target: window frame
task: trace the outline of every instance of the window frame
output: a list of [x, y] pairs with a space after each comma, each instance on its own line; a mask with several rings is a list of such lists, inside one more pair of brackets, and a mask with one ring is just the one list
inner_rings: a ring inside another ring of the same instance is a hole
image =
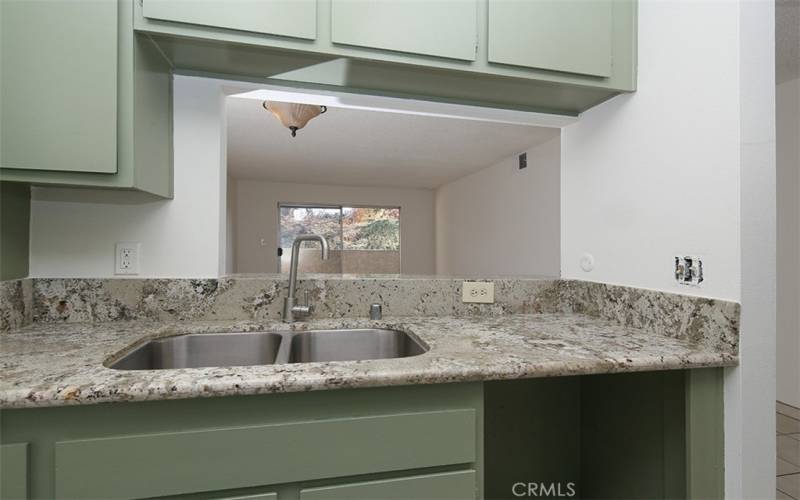
[[[402, 258], [403, 240], [403, 231], [402, 206], [390, 204], [389, 205], [354, 203], [322, 203], [300, 202], [285, 202], [279, 201], [277, 204], [277, 236], [278, 248], [285, 250], [281, 246], [282, 236], [281, 213], [281, 208], [331, 209], [340, 209], [340, 237], [342, 244], [341, 252], [347, 251], [344, 247], [344, 238], [342, 210], [345, 208], [388, 209], [394, 209], [398, 210], [398, 229], [399, 233], [398, 238], [398, 249], [400, 274], [402, 273], [403, 265]], [[281, 258], [277, 258], [277, 273], [282, 274]], [[387, 251], [385, 250], [370, 250], [373, 251]]]

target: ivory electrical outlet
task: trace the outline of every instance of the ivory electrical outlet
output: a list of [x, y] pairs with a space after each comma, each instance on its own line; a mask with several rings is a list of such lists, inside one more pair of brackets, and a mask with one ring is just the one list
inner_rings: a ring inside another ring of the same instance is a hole
[[115, 275], [139, 275], [139, 257], [141, 244], [136, 242], [121, 242], [116, 244], [115, 251]]
[[464, 281], [462, 287], [462, 302], [467, 303], [494, 303], [494, 283], [492, 282]]

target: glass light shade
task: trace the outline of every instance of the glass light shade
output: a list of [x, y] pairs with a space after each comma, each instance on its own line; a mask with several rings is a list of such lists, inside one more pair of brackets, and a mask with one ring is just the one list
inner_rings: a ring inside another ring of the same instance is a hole
[[314, 105], [273, 101], [264, 101], [262, 105], [265, 109], [272, 113], [284, 126], [290, 129], [293, 137], [296, 135], [296, 131], [304, 127], [309, 121], [327, 110], [325, 106]]

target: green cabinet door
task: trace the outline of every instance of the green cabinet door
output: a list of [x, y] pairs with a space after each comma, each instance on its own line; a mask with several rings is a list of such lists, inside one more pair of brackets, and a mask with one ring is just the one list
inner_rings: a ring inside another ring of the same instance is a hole
[[117, 51], [117, 2], [104, 0], [3, 0], [0, 4], [0, 56], [2, 60], [0, 75], [0, 167], [27, 170], [115, 173], [117, 169]]
[[331, 38], [333, 43], [471, 61], [476, 60], [477, 34], [477, 0], [433, 0], [427, 1], [369, 0], [331, 0]]
[[258, 494], [241, 496], [225, 497], [220, 497], [220, 500], [277, 500], [277, 494], [273, 493], [266, 493], [264, 494]]
[[[614, 4], [625, 0], [489, 0], [488, 37], [488, 62], [601, 77], [610, 77], [612, 73], [613, 36], [615, 27], [613, 22]], [[622, 24], [615, 29], [627, 29]]]
[[304, 489], [300, 491], [300, 500], [398, 500], [415, 499], [438, 500], [450, 499], [455, 500], [464, 500], [476, 497], [476, 489], [477, 479], [475, 470], [458, 471], [371, 481], [360, 482], [326, 487]]
[[172, 67], [152, 40], [133, 31], [133, 10], [137, 0], [0, 0], [0, 11], [2, 67], [0, 71], [2, 128], [0, 135], [0, 180], [28, 184], [134, 189], [162, 197], [172, 197]]
[[[55, 443], [55, 493], [58, 498], [141, 498], [238, 488], [420, 468], [472, 463], [476, 460], [476, 417], [474, 409], [421, 412], [225, 428], [214, 428], [194, 431], [128, 435], [88, 439], [66, 440]], [[84, 480], [88, 472], [95, 475], [92, 481]]]
[[16, 500], [28, 498], [28, 443], [16, 443], [0, 445], [0, 500]]
[[142, 0], [143, 16], [150, 19], [172, 21], [258, 33], [292, 37], [313, 40], [317, 35], [317, 10], [316, 0], [195, 0], [191, 1], [181, 0]]
[[159, 499], [157, 500], [278, 500], [278, 494], [272, 492], [248, 494], [233, 494], [229, 491], [223, 492], [218, 492], [212, 491], [195, 494], [182, 495], [162, 497], [157, 497], [153, 500]]
[[30, 218], [31, 190], [29, 185], [21, 183], [0, 182], [0, 280], [8, 280], [28, 277], [29, 265]]

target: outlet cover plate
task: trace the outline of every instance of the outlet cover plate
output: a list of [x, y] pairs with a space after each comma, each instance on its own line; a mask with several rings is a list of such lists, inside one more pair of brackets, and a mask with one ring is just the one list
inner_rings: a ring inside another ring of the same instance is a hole
[[465, 281], [462, 285], [462, 302], [467, 303], [494, 303], [494, 282], [472, 281]]
[[139, 260], [141, 244], [137, 242], [117, 242], [115, 248], [115, 275], [139, 275]]

